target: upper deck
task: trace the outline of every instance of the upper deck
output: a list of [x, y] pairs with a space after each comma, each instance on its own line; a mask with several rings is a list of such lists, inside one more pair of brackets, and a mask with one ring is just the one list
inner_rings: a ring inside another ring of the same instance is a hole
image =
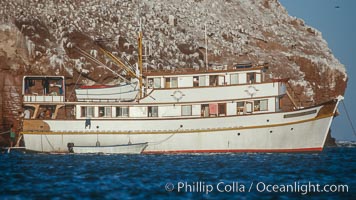
[[150, 89], [157, 88], [182, 88], [191, 87], [222, 86], [226, 85], [247, 84], [251, 84], [264, 82], [265, 79], [264, 74], [265, 67], [261, 66], [253, 67], [252, 66], [248, 68], [236, 68], [232, 69], [220, 70], [198, 71], [186, 70], [181, 72], [171, 71], [148, 72], [144, 73], [146, 85], [146, 93], [150, 93]]
[[64, 76], [23, 76], [23, 84], [22, 88], [23, 100], [24, 103], [56, 103], [65, 101], [65, 93]]

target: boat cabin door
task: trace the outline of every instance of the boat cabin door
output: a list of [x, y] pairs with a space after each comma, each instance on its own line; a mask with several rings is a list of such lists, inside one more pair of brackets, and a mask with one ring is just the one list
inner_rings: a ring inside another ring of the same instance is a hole
[[171, 84], [171, 79], [169, 78], [165, 78], [165, 88], [170, 88]]
[[201, 116], [204, 117], [209, 117], [209, 104], [202, 104], [201, 107]]
[[245, 106], [246, 110], [246, 113], [252, 113], [253, 109], [253, 103], [251, 102], [246, 102]]

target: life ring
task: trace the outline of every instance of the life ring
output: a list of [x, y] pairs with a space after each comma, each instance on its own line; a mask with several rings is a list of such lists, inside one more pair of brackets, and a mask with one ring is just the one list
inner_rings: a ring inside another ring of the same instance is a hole
[[175, 90], [171, 96], [177, 101], [179, 101], [185, 96], [183, 92], [179, 90], [176, 90], [176, 92]]
[[255, 95], [257, 92], [258, 91], [260, 91], [253, 86], [248, 86], [246, 90], [244, 91], [251, 96], [251, 97]]

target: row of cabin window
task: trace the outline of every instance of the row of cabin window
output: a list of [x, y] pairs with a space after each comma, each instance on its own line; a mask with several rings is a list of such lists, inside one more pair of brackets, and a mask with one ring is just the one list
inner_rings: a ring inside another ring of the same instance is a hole
[[[95, 107], [91, 106], [87, 106], [89, 107], [81, 107], [81, 117], [91, 117], [95, 116], [94, 111]], [[99, 111], [99, 117], [112, 117], [112, 107], [98, 107]], [[116, 111], [116, 117], [128, 117], [129, 115], [129, 107], [115, 107]]]
[[266, 99], [262, 99], [264, 100], [254, 100], [253, 102], [249, 101], [245, 101], [237, 102], [237, 114], [248, 113], [256, 112], [261, 111], [268, 111], [268, 100]]
[[[98, 107], [98, 117], [113, 117], [112, 108], [113, 107], [108, 106], [106, 107]], [[89, 107], [81, 107], [81, 117], [91, 117], [95, 116], [95, 110], [94, 112], [95, 107], [91, 106], [87, 106]], [[129, 117], [129, 107], [115, 107], [116, 112], [115, 117]], [[182, 105], [181, 108], [182, 116], [191, 116], [192, 114], [192, 106], [190, 105]], [[158, 117], [158, 106], [148, 106], [148, 117]]]
[[[242, 101], [236, 103], [237, 114], [249, 113], [261, 111], [268, 111], [268, 99], [263, 100], [257, 100], [253, 101], [253, 106], [252, 102]], [[227, 110], [226, 103], [214, 103], [210, 104], [201, 104], [201, 117], [220, 116], [226, 116]], [[98, 107], [98, 117], [125, 117], [129, 117], [129, 107], [114, 107], [116, 111], [115, 116], [113, 116], [112, 107]], [[94, 106], [88, 107], [81, 107], [81, 117], [94, 116]], [[192, 116], [192, 105], [181, 105], [181, 116]], [[148, 106], [147, 113], [147, 117], [158, 117], [158, 106]]]
[[[209, 86], [212, 86], [223, 85], [226, 83], [224, 75], [210, 75], [209, 78]], [[168, 78], [164, 78], [165, 80], [164, 84], [165, 82], [164, 88], [178, 88], [178, 78], [176, 77], [166, 77]], [[161, 83], [161, 77], [157, 77], [153, 78], [148, 78], [148, 88], [162, 88]], [[206, 86], [206, 76], [193, 76], [193, 87]], [[230, 74], [230, 85], [239, 84], [239, 77], [238, 79], [239, 73], [234, 73], [236, 74]], [[252, 72], [251, 73], [247, 73], [247, 82], [253, 84], [251, 83], [256, 83], [256, 74], [258, 73]], [[220, 77], [224, 81], [218, 81]]]

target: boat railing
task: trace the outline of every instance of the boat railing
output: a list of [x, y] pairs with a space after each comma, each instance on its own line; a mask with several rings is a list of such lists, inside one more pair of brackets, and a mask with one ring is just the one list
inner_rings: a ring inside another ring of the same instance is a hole
[[56, 95], [24, 95], [23, 98], [23, 102], [26, 103], [43, 102], [64, 102], [64, 96]]

